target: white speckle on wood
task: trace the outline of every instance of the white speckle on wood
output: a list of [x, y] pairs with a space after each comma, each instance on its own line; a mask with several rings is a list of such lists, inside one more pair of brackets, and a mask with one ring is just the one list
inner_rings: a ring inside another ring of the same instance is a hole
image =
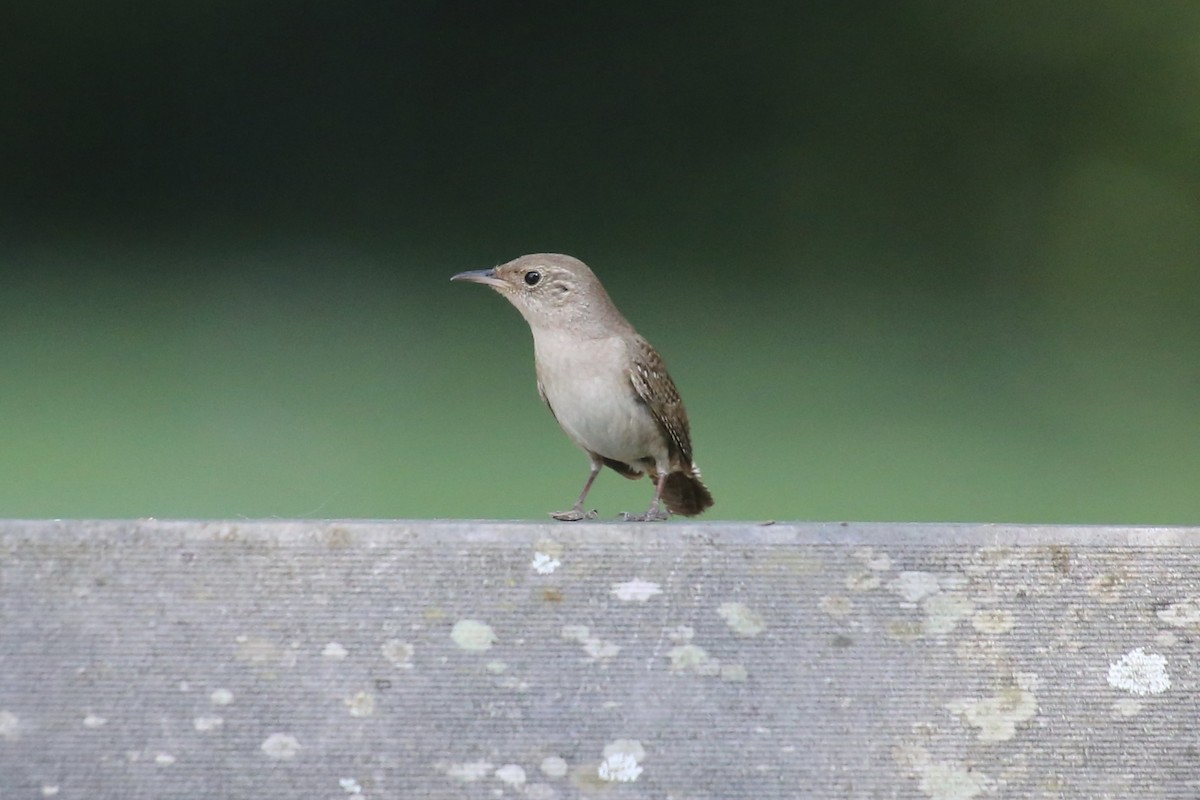
[[1136, 648], [1123, 656], [1117, 661], [1110, 664], [1108, 675], [1108, 683], [1115, 688], [1126, 690], [1132, 694], [1142, 696], [1150, 694], [1160, 694], [1170, 688], [1171, 683], [1167, 668], [1167, 659], [1158, 653], [1145, 653], [1143, 648]]
[[669, 670], [675, 673], [690, 672], [703, 676], [712, 676], [720, 674], [721, 665], [719, 660], [710, 656], [704, 648], [694, 644], [686, 644], [671, 648], [666, 655], [670, 662]]
[[503, 766], [495, 771], [494, 777], [506, 784], [513, 787], [519, 787], [525, 784], [526, 780], [526, 774], [524, 769], [519, 765], [510, 763]]
[[561, 561], [546, 553], [542, 552], [536, 552], [530, 566], [537, 573], [543, 575], [551, 574], [557, 570], [561, 565]]
[[108, 722], [107, 718], [90, 712], [83, 720], [84, 727], [91, 729], [96, 729], [103, 726]]
[[571, 624], [562, 626], [560, 633], [561, 637], [568, 640], [580, 641], [588, 637], [590, 630], [588, 626], [582, 625]]
[[1143, 702], [1132, 698], [1122, 698], [1113, 703], [1113, 711], [1116, 716], [1123, 717], [1129, 717], [1136, 716], [1143, 708]]
[[1179, 641], [1179, 637], [1174, 633], [1170, 631], [1160, 631], [1153, 637], [1155, 644], [1161, 647], [1167, 648], [1175, 646]]
[[738, 635], [748, 637], [757, 636], [767, 629], [763, 618], [759, 614], [740, 602], [727, 602], [720, 605], [717, 610], [718, 615], [722, 617], [731, 630]]
[[892, 566], [892, 560], [888, 554], [875, 551], [873, 548], [867, 547], [857, 549], [853, 554], [853, 557], [862, 562], [868, 570], [879, 572], [891, 570]]
[[415, 652], [415, 648], [412, 644], [396, 639], [388, 639], [381, 647], [382, 654], [393, 666], [403, 669], [413, 669], [413, 659]]
[[619, 654], [621, 647], [613, 642], [592, 637], [582, 641], [584, 652], [591, 658], [596, 661], [606, 662], [614, 658]]
[[722, 664], [720, 668], [720, 679], [730, 682], [744, 682], [748, 676], [745, 666], [740, 664]]
[[1040, 690], [1043, 684], [1042, 678], [1034, 672], [1015, 672], [1013, 675], [1013, 682], [1019, 688], [1034, 693]]
[[53, 797], [59, 795], [60, 787], [56, 784], [46, 784], [41, 787], [42, 796], [47, 797]]
[[611, 593], [620, 600], [626, 602], [645, 602], [654, 596], [662, 593], [659, 584], [635, 578], [627, 582], [614, 584], [611, 587]]
[[635, 782], [644, 770], [633, 757], [626, 753], [618, 753], [606, 758], [600, 765], [598, 769], [598, 775], [603, 780], [611, 782]]
[[280, 760], [293, 759], [302, 747], [294, 736], [282, 733], [273, 733], [266, 738], [261, 746], [261, 750], [269, 757]]
[[994, 788], [994, 783], [985, 775], [976, 770], [969, 770], [959, 763], [938, 762], [919, 766], [916, 771], [920, 777], [919, 789], [932, 800], [969, 800]]
[[560, 630], [562, 638], [579, 642], [588, 656], [594, 661], [607, 661], [616, 657], [620, 651], [620, 646], [613, 643], [591, 635], [588, 627], [581, 625], [566, 625]]
[[544, 775], [550, 778], [562, 778], [568, 773], [568, 764], [564, 759], [558, 756], [548, 756], [541, 761], [539, 768]]
[[845, 583], [846, 589], [850, 591], [862, 593], [874, 590], [878, 588], [882, 585], [882, 580], [876, 572], [864, 571], [851, 574], [846, 578]]
[[978, 737], [980, 741], [995, 742], [1011, 740], [1016, 734], [1017, 724], [1033, 718], [1038, 710], [1037, 700], [1032, 692], [1019, 686], [1012, 686], [991, 697], [958, 699], [946, 705], [947, 709], [962, 716], [969, 725], [979, 729]]
[[486, 623], [473, 619], [462, 619], [455, 623], [451, 632], [451, 637], [457, 646], [465, 650], [479, 652], [488, 650], [497, 642], [498, 638], [491, 627]]
[[362, 787], [355, 778], [343, 778], [339, 780], [339, 786], [348, 794], [356, 795], [362, 793]]
[[222, 706], [226, 706], [232, 704], [235, 698], [233, 692], [227, 689], [219, 688], [210, 693], [210, 701], [213, 705]]
[[1191, 627], [1200, 626], [1200, 599], [1190, 598], [1185, 600], [1171, 604], [1157, 611], [1157, 617], [1166, 624], [1176, 627]]
[[604, 760], [599, 767], [598, 774], [601, 779], [610, 782], [631, 782], [636, 780], [642, 772], [640, 763], [646, 756], [645, 750], [640, 741], [633, 739], [618, 739], [605, 746], [604, 751]]
[[644, 747], [638, 739], [617, 739], [607, 744], [603, 750], [603, 754], [606, 758], [618, 754], [626, 754], [631, 756], [636, 762], [640, 762], [645, 759], [646, 755]]
[[510, 676], [504, 678], [497, 682], [497, 686], [501, 688], [508, 689], [520, 692], [524, 692], [529, 690], [529, 682], [518, 678]]
[[695, 635], [694, 629], [690, 626], [685, 625], [681, 625], [668, 629], [664, 632], [667, 638], [678, 643], [685, 643], [691, 641]]
[[928, 596], [939, 592], [941, 587], [937, 576], [932, 573], [917, 571], [906, 571], [900, 573], [898, 577], [889, 584], [889, 589], [902, 598], [906, 602], [915, 603]]
[[237, 637], [238, 646], [235, 651], [235, 656], [238, 660], [253, 664], [262, 665], [272, 663], [282, 663], [284, 659], [284, 652], [278, 644], [265, 638], [241, 635]]
[[351, 716], [360, 718], [371, 716], [375, 710], [375, 695], [365, 691], [361, 691], [343, 700]]
[[444, 768], [448, 776], [454, 779], [465, 782], [476, 782], [490, 775], [494, 768], [493, 764], [485, 760], [480, 760], [472, 762], [454, 763]]
[[0, 739], [8, 741], [16, 741], [20, 738], [19, 729], [20, 725], [19, 720], [16, 714], [8, 710], [0, 711]]
[[322, 656], [328, 658], [336, 660], [341, 660], [346, 658], [348, 654], [347, 649], [338, 642], [331, 642], [326, 644], [322, 651]]
[[922, 627], [924, 633], [935, 635], [948, 633], [954, 630], [960, 620], [974, 611], [975, 603], [964, 595], [956, 592], [942, 592], [925, 597], [920, 604], [927, 616]]
[[199, 716], [194, 718], [193, 723], [194, 729], [199, 732], [209, 732], [217, 729], [222, 726], [224, 721], [222, 717], [216, 716]]
[[172, 754], [164, 752], [159, 752], [155, 754], [154, 760], [156, 764], [163, 766], [168, 766], [175, 763], [176, 759]]

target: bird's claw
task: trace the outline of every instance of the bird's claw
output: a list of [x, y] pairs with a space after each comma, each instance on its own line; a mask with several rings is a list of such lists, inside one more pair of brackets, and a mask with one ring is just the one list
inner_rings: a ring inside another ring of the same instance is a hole
[[628, 522], [647, 522], [666, 521], [671, 514], [667, 511], [655, 508], [648, 511], [642, 514], [635, 514], [628, 512], [621, 512], [621, 520]]
[[581, 508], [577, 507], [567, 511], [555, 512], [551, 512], [550, 515], [555, 520], [567, 522], [571, 522], [594, 519], [597, 515], [597, 511], [594, 509], [585, 513]]

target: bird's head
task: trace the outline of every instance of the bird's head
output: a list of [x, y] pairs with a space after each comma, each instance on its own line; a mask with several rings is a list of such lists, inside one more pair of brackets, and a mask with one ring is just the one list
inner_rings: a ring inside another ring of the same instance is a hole
[[464, 272], [454, 275], [450, 280], [479, 283], [491, 287], [508, 299], [521, 313], [533, 329], [571, 328], [580, 334], [600, 324], [612, 325], [613, 316], [623, 322], [603, 287], [590, 268], [580, 260], [567, 255], [542, 253], [522, 256], [491, 269]]

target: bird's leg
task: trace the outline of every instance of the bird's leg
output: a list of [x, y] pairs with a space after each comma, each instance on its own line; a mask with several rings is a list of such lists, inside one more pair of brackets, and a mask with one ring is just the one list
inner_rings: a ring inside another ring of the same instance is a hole
[[598, 513], [594, 510], [584, 513], [583, 506], [586, 498], [595, 480], [603, 465], [602, 459], [592, 456], [591, 461], [591, 470], [579, 498], [571, 510], [549, 513], [552, 518], [561, 521], [579, 521], [585, 519], [593, 519]]
[[636, 522], [659, 521], [668, 520], [670, 512], [661, 508], [661, 499], [668, 473], [664, 471], [659, 474], [657, 482], [655, 495], [649, 507], [645, 513], [639, 515], [623, 512], [621, 516], [626, 521]]

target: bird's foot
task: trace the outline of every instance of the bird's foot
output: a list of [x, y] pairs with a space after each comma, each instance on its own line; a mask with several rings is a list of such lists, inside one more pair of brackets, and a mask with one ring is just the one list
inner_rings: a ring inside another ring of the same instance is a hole
[[670, 513], [653, 505], [647, 512], [640, 514], [635, 514], [628, 512], [622, 512], [621, 517], [623, 521], [630, 522], [647, 522], [664, 521], [670, 518]]
[[594, 509], [588, 512], [584, 512], [581, 507], [577, 506], [570, 510], [558, 512], [551, 512], [550, 516], [556, 520], [568, 522], [580, 521], [586, 519], [594, 519], [597, 515], [597, 511]]

